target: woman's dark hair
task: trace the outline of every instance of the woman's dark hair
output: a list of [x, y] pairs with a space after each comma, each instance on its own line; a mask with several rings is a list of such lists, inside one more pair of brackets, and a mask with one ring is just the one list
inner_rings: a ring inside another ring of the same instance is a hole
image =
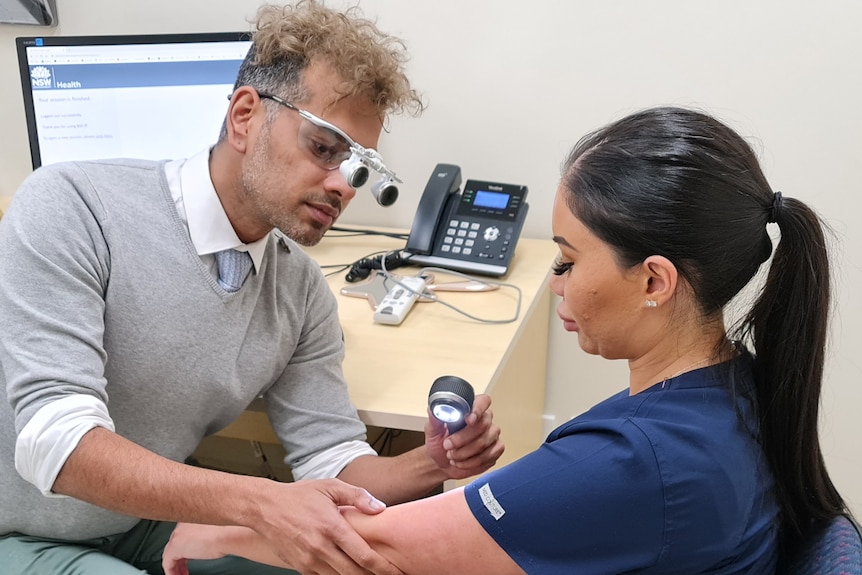
[[772, 254], [772, 242], [766, 228], [768, 222], [776, 222], [781, 234], [764, 286], [753, 306], [732, 334], [754, 345], [756, 400], [762, 446], [773, 473], [781, 516], [780, 535], [784, 552], [815, 522], [849, 512], [826, 472], [818, 437], [818, 416], [830, 302], [830, 275], [823, 223], [808, 205], [772, 192], [752, 149], [735, 131], [707, 114], [682, 108], [655, 108], [635, 113], [584, 137], [571, 152], [562, 169], [568, 209], [596, 235], [612, 247], [622, 267], [631, 267], [651, 255], [661, 255], [672, 261], [691, 288], [704, 317], [715, 317], [750, 281]]

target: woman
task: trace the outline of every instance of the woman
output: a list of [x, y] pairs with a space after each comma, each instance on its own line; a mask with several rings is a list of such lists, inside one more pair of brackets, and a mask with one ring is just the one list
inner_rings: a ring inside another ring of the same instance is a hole
[[[563, 298], [557, 312], [566, 330], [576, 333], [582, 350], [610, 359], [627, 359], [630, 370], [629, 387], [555, 430], [543, 445], [519, 461], [481, 477], [463, 489], [387, 509], [378, 516], [345, 509], [344, 513], [364, 538], [405, 573], [583, 574], [616, 573], [773, 573], [811, 523], [848, 512], [825, 470], [816, 433], [830, 295], [828, 261], [822, 223], [806, 204], [771, 190], [749, 145], [729, 127], [700, 112], [675, 108], [656, 108], [633, 114], [581, 139], [567, 159], [553, 209], [553, 235], [561, 253], [553, 271], [552, 291]], [[275, 562], [249, 531], [180, 525], [164, 557], [168, 573], [182, 573], [183, 557], [209, 557], [229, 553]], [[757, 301], [732, 330], [725, 327], [725, 310], [774, 253], [766, 224], [775, 222], [781, 235]]]

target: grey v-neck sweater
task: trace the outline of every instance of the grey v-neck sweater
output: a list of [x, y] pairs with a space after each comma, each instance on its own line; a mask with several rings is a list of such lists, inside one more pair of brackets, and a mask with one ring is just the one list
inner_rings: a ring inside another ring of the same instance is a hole
[[17, 474], [13, 462], [16, 434], [43, 405], [71, 394], [88, 394], [106, 402], [117, 433], [165, 457], [182, 462], [202, 438], [228, 425], [257, 396], [263, 393], [271, 420], [288, 453], [287, 463], [293, 465], [325, 449], [349, 440], [365, 440], [365, 428], [350, 402], [342, 374], [343, 341], [334, 298], [318, 266], [294, 243], [270, 237], [260, 270], [235, 294], [225, 292], [199, 259], [173, 204], [161, 162], [115, 160], [51, 165], [35, 171], [20, 188], [0, 226], [0, 424], [0, 534], [12, 532], [65, 539], [85, 539], [125, 531], [138, 521], [70, 498], [46, 498]]

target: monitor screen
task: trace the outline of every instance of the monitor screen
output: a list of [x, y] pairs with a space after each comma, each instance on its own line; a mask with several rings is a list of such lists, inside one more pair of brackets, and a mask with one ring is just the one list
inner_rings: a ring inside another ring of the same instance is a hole
[[115, 36], [53, 36], [17, 38], [16, 42], [33, 168], [62, 161], [113, 158], [166, 159], [188, 157], [214, 143], [221, 127], [239, 67], [252, 43], [247, 33], [200, 33], [190, 34]]

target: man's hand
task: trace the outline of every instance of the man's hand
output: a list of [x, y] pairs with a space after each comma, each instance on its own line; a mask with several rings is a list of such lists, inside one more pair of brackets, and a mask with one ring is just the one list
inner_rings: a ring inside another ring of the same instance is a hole
[[493, 424], [493, 415], [490, 396], [482, 394], [475, 397], [472, 410], [466, 417], [467, 426], [450, 436], [444, 424], [430, 415], [425, 426], [425, 446], [429, 455], [439, 468], [446, 472], [450, 479], [462, 479], [483, 473], [492, 467], [505, 450], [504, 445], [499, 441], [500, 431], [499, 427]]
[[402, 575], [400, 571], [368, 545], [345, 520], [339, 510], [339, 506], [352, 506], [367, 514], [376, 514], [384, 510], [386, 506], [364, 489], [350, 485], [336, 479], [301, 481], [288, 484], [274, 484], [280, 487], [273, 496], [261, 498], [261, 511], [265, 524], [249, 526], [262, 535], [283, 564], [306, 574], [385, 575]]
[[326, 479], [283, 484], [275, 483], [260, 494], [260, 514], [246, 527], [179, 524], [163, 554], [163, 567], [167, 575], [187, 575], [186, 559], [213, 559], [228, 555], [240, 556], [262, 563], [291, 568], [310, 575], [403, 575], [395, 566], [370, 548], [341, 515], [339, 506], [350, 506], [366, 514], [377, 514], [385, 508], [384, 504], [373, 497], [365, 490], [334, 479]]

